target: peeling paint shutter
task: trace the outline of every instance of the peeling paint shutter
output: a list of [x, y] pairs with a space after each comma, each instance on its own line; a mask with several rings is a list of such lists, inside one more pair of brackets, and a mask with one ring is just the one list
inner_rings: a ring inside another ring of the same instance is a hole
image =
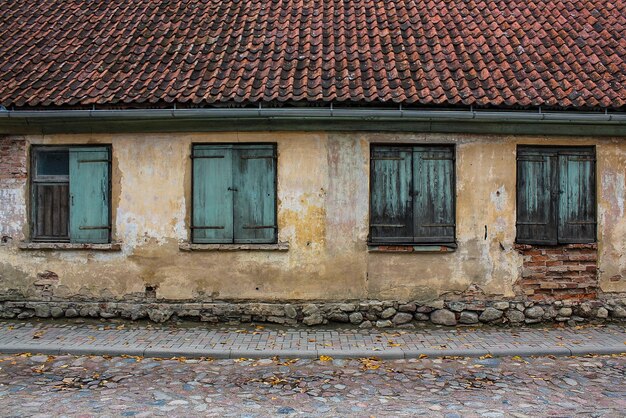
[[198, 145], [193, 147], [193, 203], [192, 240], [196, 243], [233, 243], [233, 178], [232, 159], [233, 151], [231, 145]]
[[70, 169], [70, 241], [80, 243], [108, 243], [111, 229], [109, 211], [110, 198], [109, 193], [109, 169], [110, 159], [108, 147], [85, 147], [83, 148], [71, 148], [69, 161]]
[[558, 238], [560, 243], [578, 243], [595, 242], [596, 238], [595, 205], [595, 158], [592, 152], [564, 152], [559, 154], [559, 172], [560, 176], [559, 187], [559, 201]]
[[371, 174], [370, 241], [386, 243], [411, 243], [413, 239], [413, 200], [411, 196], [412, 180], [412, 149], [405, 147], [373, 147], [371, 155]]
[[517, 167], [517, 242], [531, 244], [557, 244], [556, 218], [557, 214], [556, 201], [556, 187], [558, 180], [557, 154], [553, 152], [526, 150], [518, 150]]
[[276, 241], [277, 232], [276, 217], [276, 190], [275, 186], [276, 174], [276, 164], [275, 145], [238, 145], [234, 150], [233, 156], [234, 204], [234, 243], [272, 243]]
[[444, 147], [414, 147], [413, 152], [414, 216], [414, 243], [431, 243], [435, 242], [444, 243], [454, 242], [455, 238], [454, 172], [454, 154], [452, 148]]

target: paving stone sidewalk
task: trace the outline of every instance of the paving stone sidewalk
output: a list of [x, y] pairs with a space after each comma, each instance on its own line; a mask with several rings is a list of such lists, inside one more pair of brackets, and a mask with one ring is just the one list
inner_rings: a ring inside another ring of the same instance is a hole
[[399, 359], [425, 356], [503, 356], [615, 354], [626, 353], [626, 325], [530, 328], [435, 328], [387, 330], [363, 330], [347, 328], [327, 329], [269, 328], [251, 325], [236, 327], [179, 326], [161, 327], [143, 324], [117, 322], [109, 323], [91, 323], [25, 322], [1, 321], [0, 326], [0, 353], [16, 353], [27, 352], [47, 354], [102, 355], [130, 355], [152, 357], [266, 358], [276, 356], [287, 358], [316, 358], [324, 355], [339, 358], [376, 357], [383, 359]]

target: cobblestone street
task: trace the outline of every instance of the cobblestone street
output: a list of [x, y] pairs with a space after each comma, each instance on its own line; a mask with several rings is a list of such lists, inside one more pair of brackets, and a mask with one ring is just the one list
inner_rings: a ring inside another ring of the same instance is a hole
[[624, 416], [626, 409], [626, 356], [553, 357], [449, 358], [428, 358], [384, 361], [368, 358], [347, 360], [324, 357], [315, 360], [243, 359], [222, 360], [190, 359], [154, 359], [138, 357], [19, 355], [0, 355], [0, 409], [2, 416], [132, 416], [136, 417], [159, 416], [368, 416], [496, 417], [503, 416], [527, 417], [548, 416]]

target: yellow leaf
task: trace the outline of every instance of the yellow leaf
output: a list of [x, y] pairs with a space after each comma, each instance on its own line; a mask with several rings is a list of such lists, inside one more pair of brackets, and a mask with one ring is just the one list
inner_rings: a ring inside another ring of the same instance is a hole
[[321, 360], [319, 361], [331, 361], [334, 359], [331, 356], [321, 355], [319, 359]]
[[493, 358], [494, 357], [490, 354], [487, 354], [478, 358], [482, 359], [481, 360]]
[[45, 333], [45, 331], [41, 330], [43, 331], [39, 331], [34, 333], [32, 338], [34, 339], [38, 339], [42, 337]]
[[418, 359], [423, 359], [428, 358], [428, 355], [424, 354], [420, 354], [418, 357]]
[[123, 324], [120, 325], [116, 327], [117, 330], [121, 330], [125, 328], [125, 325]]

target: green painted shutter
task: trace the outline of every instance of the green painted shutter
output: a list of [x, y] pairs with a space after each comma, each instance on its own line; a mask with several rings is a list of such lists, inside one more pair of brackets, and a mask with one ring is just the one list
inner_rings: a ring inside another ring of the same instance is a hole
[[556, 201], [556, 188], [558, 180], [557, 155], [553, 152], [526, 150], [518, 150], [517, 167], [517, 242], [531, 244], [557, 244], [556, 218], [557, 214]]
[[82, 148], [70, 148], [70, 241], [80, 243], [109, 243], [110, 229], [110, 222], [109, 207], [110, 203], [109, 188], [109, 171], [110, 159], [108, 147], [86, 147]]
[[276, 216], [276, 166], [275, 145], [237, 145], [233, 152], [234, 200], [234, 243], [271, 243], [276, 242], [277, 233]]
[[233, 243], [233, 180], [232, 161], [233, 151], [231, 145], [198, 145], [193, 147], [193, 198], [192, 241], [196, 243]]
[[412, 153], [411, 148], [403, 147], [379, 147], [372, 147], [370, 170], [370, 189], [371, 194], [370, 205], [370, 241], [376, 243], [413, 243], [413, 203], [411, 195], [412, 179]]
[[560, 176], [559, 195], [559, 201], [558, 238], [560, 243], [582, 243], [595, 242], [596, 238], [595, 187], [595, 158], [593, 153], [587, 153], [582, 152], [567, 152], [559, 154], [559, 172]]
[[414, 213], [414, 243], [451, 243], [455, 241], [454, 166], [454, 155], [452, 147], [413, 147], [413, 177], [414, 191], [413, 195], [414, 203], [413, 207]]

